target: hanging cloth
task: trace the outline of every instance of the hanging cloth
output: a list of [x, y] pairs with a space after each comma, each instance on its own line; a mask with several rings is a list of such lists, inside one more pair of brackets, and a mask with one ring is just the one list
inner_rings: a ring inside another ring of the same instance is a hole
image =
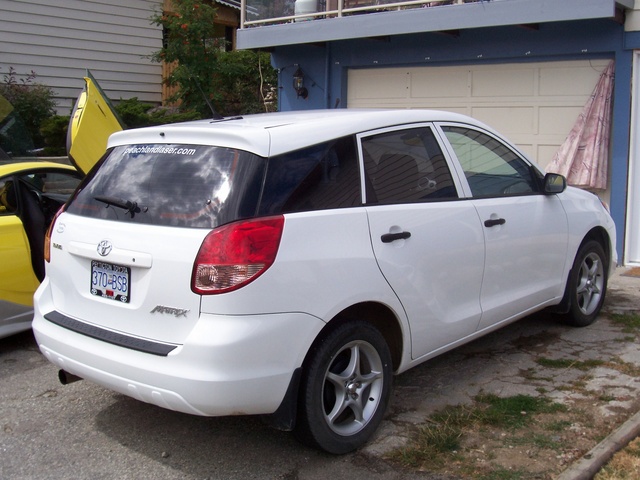
[[612, 108], [611, 110], [614, 79], [614, 63], [613, 59], [602, 73], [592, 94], [587, 102], [568, 136], [554, 156], [553, 161], [545, 168], [549, 172], [559, 173], [567, 177], [567, 182], [571, 185], [589, 189], [599, 189], [603, 190], [607, 188], [607, 178]]

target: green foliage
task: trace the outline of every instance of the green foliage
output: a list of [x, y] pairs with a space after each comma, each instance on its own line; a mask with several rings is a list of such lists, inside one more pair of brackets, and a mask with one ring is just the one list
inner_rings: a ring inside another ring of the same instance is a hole
[[123, 121], [127, 128], [135, 128], [149, 125], [149, 116], [148, 111], [152, 109], [154, 105], [139, 101], [137, 97], [126, 100], [121, 99], [114, 107], [119, 117]]
[[[534, 422], [536, 414], [564, 412], [566, 407], [547, 398], [524, 395], [501, 397], [491, 394], [482, 394], [475, 397], [475, 403], [471, 406], [460, 405], [447, 407], [431, 416], [426, 424], [420, 428], [410, 444], [389, 454], [388, 458], [405, 466], [426, 470], [442, 468], [454, 459], [460, 457], [464, 452], [463, 440], [466, 432], [481, 429], [486, 426], [514, 431], [526, 427]], [[554, 440], [542, 435], [531, 435], [525, 440], [539, 448], [557, 448], [558, 444]], [[508, 476], [506, 471], [498, 469], [478, 478], [496, 479], [522, 478]]]
[[604, 361], [598, 359], [594, 359], [582, 361], [573, 359], [550, 359], [545, 357], [536, 359], [536, 363], [544, 367], [550, 368], [565, 369], [571, 368], [586, 371], [590, 369], [604, 365]]
[[195, 110], [203, 115], [207, 113], [207, 108], [202, 95], [201, 90], [210, 94], [213, 90], [213, 75], [217, 68], [217, 54], [224, 45], [216, 36], [214, 21], [216, 14], [216, 8], [199, 0], [183, 0], [174, 3], [175, 11], [158, 13], [154, 14], [151, 19], [153, 23], [162, 27], [165, 33], [165, 41], [162, 49], [152, 54], [152, 61], [159, 62], [176, 63], [175, 68], [166, 80], [168, 86], [178, 87], [178, 92], [169, 101], [174, 102], [181, 101], [181, 108]]
[[273, 86], [277, 81], [275, 72], [270, 63], [268, 54], [245, 51], [226, 52], [226, 39], [219, 36], [215, 26], [216, 8], [200, 0], [182, 0], [174, 3], [175, 12], [155, 13], [151, 18], [152, 23], [161, 26], [165, 33], [165, 41], [162, 49], [153, 53], [151, 57], [152, 61], [173, 65], [173, 69], [165, 81], [168, 86], [177, 88], [176, 94], [167, 99], [169, 103], [178, 103], [182, 111], [197, 111], [203, 118], [212, 116], [206, 101], [211, 103], [217, 112], [223, 115], [232, 115], [265, 111], [263, 98], [268, 94], [273, 96]]
[[66, 140], [70, 116], [60, 116], [56, 115], [48, 118], [42, 122], [41, 133], [44, 139], [44, 156], [61, 156], [66, 155]]
[[271, 87], [277, 84], [277, 74], [270, 64], [270, 55], [264, 52], [242, 51], [233, 51], [231, 52], [220, 52], [218, 60], [220, 69], [214, 79], [215, 91], [214, 102], [220, 113], [226, 116], [271, 111], [275, 110], [275, 90]]
[[0, 83], [0, 94], [11, 103], [14, 109], [13, 113], [22, 121], [26, 130], [32, 141], [35, 148], [44, 147], [44, 139], [40, 132], [40, 128], [44, 120], [55, 114], [55, 103], [53, 90], [49, 87], [35, 82], [36, 73], [32, 71], [21, 79], [13, 67], [9, 67], [9, 72], [3, 76], [3, 83]]
[[156, 107], [152, 104], [146, 103], [139, 101], [137, 97], [125, 100], [121, 99], [115, 106], [116, 111], [128, 129], [149, 126], [180, 122], [199, 119], [201, 118], [200, 114], [194, 111], [181, 112], [176, 109]]
[[625, 314], [615, 314], [611, 315], [611, 319], [613, 323], [622, 327], [624, 333], [637, 333], [640, 329], [640, 314], [632, 313], [627, 313]]
[[520, 428], [524, 426], [530, 422], [535, 414], [542, 413], [549, 413], [561, 411], [567, 408], [544, 397], [534, 397], [526, 395], [519, 395], [508, 397], [499, 397], [495, 395], [480, 395], [475, 399], [479, 402], [487, 406], [479, 416], [481, 422], [485, 424], [507, 429]]

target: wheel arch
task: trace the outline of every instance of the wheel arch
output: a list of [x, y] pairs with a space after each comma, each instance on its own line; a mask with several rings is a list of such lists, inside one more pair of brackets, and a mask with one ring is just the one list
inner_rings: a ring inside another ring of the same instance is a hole
[[350, 320], [363, 320], [373, 325], [382, 335], [385, 339], [390, 351], [393, 365], [392, 368], [395, 372], [400, 366], [403, 354], [404, 344], [403, 334], [399, 319], [397, 317], [389, 307], [378, 302], [369, 301], [355, 304], [345, 309], [339, 313], [330, 321], [326, 325], [317, 337], [316, 341], [322, 341], [322, 338], [339, 325]]
[[289, 431], [294, 429], [297, 421], [298, 403], [300, 383], [305, 370], [313, 353], [324, 340], [328, 334], [339, 326], [351, 320], [364, 320], [373, 325], [383, 336], [389, 348], [392, 361], [392, 370], [397, 371], [402, 361], [404, 345], [403, 332], [400, 321], [394, 313], [391, 308], [379, 302], [368, 301], [358, 303], [347, 307], [332, 318], [317, 335], [307, 352], [301, 366], [294, 371], [289, 387], [280, 406], [273, 414], [263, 416], [264, 422], [277, 429]]
[[606, 229], [600, 226], [598, 226], [591, 229], [584, 237], [576, 252], [577, 253], [583, 245], [589, 241], [594, 240], [598, 242], [602, 247], [605, 253], [606, 260], [607, 264], [606, 266], [606, 270], [608, 273], [611, 266], [610, 264], [612, 249], [611, 239]]
[[[586, 243], [593, 240], [599, 243], [602, 247], [605, 253], [605, 258], [607, 263], [605, 266], [605, 270], [608, 274], [610, 270], [611, 253], [613, 248], [610, 237], [606, 229], [600, 226], [596, 226], [587, 232], [578, 246], [575, 251], [574, 258]], [[565, 290], [562, 300], [559, 304], [552, 308], [552, 312], [563, 314], [567, 313], [571, 307], [571, 301], [569, 293], [569, 280], [571, 277], [572, 269], [569, 269], [565, 279]]]

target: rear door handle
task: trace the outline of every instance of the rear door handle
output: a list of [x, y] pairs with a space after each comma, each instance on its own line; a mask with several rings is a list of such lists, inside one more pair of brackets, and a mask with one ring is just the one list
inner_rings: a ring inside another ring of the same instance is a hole
[[407, 239], [411, 237], [411, 233], [407, 231], [402, 231], [404, 232], [395, 233], [391, 233], [383, 234], [381, 237], [381, 241], [384, 243], [390, 243], [396, 240]]
[[484, 223], [485, 227], [491, 227], [500, 225], [504, 225], [507, 221], [503, 218], [499, 218], [497, 219], [493, 219], [485, 220]]

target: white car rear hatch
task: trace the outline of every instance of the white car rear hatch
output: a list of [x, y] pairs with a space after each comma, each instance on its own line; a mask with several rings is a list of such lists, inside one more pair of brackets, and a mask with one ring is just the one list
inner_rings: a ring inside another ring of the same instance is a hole
[[53, 307], [44, 317], [78, 332], [135, 348], [135, 339], [183, 344], [199, 317], [200, 295], [192, 290], [193, 265], [205, 235], [218, 226], [255, 215], [266, 162], [256, 155], [232, 148], [195, 145], [140, 144], [119, 146], [110, 150], [98, 169], [89, 174], [63, 213], [55, 221], [49, 242], [52, 262], [47, 265], [51, 287]]

